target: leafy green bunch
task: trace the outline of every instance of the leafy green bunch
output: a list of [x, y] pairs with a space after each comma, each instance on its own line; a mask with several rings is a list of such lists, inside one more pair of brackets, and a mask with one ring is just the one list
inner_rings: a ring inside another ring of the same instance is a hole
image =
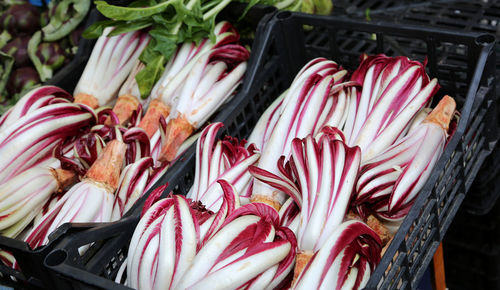
[[95, 1], [96, 7], [103, 15], [109, 19], [93, 24], [82, 35], [87, 38], [96, 38], [102, 35], [105, 27], [111, 26], [116, 27], [108, 36], [118, 35], [122, 33], [144, 29], [148, 29], [151, 40], [139, 58], [145, 65], [145, 68], [136, 75], [141, 97], [146, 98], [150, 93], [153, 86], [160, 78], [166, 63], [175, 52], [178, 44], [194, 41], [198, 43], [204, 38], [208, 37], [215, 42], [214, 28], [216, 15], [232, 1], [230, 0], [140, 0], [132, 3], [127, 7], [111, 5], [103, 1]]

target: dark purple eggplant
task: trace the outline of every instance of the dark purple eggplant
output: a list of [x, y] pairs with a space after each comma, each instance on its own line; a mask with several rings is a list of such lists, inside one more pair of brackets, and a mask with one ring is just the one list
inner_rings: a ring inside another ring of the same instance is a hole
[[59, 43], [55, 42], [49, 43], [46, 42], [39, 44], [36, 53], [37, 57], [43, 65], [53, 70], [57, 69], [63, 64], [66, 57], [63, 49]]
[[4, 11], [0, 17], [0, 29], [4, 30], [5, 29], [9, 31], [12, 35], [29, 34], [33, 33], [41, 28], [40, 21], [40, 13], [38, 8], [28, 3], [24, 4], [20, 4], [11, 6], [5, 11]]
[[13, 71], [10, 76], [7, 85], [7, 90], [10, 95], [14, 95], [21, 92], [25, 88], [33, 86], [36, 84], [40, 83], [40, 79], [38, 73], [34, 68], [30, 67], [21, 67]]
[[78, 46], [79, 44], [80, 39], [82, 38], [82, 34], [84, 30], [84, 28], [83, 26], [79, 26], [79, 27], [71, 32], [68, 38], [72, 47]]
[[24, 36], [22, 37], [18, 37], [12, 40], [5, 45], [1, 50], [3, 52], [14, 57], [14, 67], [19, 67], [26, 66], [30, 64], [30, 62], [27, 49], [30, 38], [30, 36]]

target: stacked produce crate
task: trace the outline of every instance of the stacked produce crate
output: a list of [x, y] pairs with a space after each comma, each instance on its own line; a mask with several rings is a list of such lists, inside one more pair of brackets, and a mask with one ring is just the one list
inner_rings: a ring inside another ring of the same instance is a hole
[[[199, 140], [187, 136], [200, 131], [205, 125], [192, 123], [189, 132], [176, 146], [187, 140], [179, 155], [166, 157], [160, 153], [156, 165], [168, 159], [168, 167], [161, 167], [139, 194], [135, 203], [127, 206], [114, 222], [64, 224], [47, 237], [47, 230], [34, 231], [36, 238], [41, 234], [48, 242], [37, 241], [35, 250], [23, 241], [0, 236], [0, 249], [10, 251], [17, 261], [12, 268], [0, 263], [1, 282], [16, 287], [70, 289], [122, 289], [135, 283], [129, 272], [133, 249], [128, 247], [133, 243], [148, 208], [158, 206], [154, 202], [172, 193], [180, 195], [192, 194], [192, 186], [198, 184], [203, 144], [224, 137], [229, 154], [267, 154], [251, 147], [244, 149], [244, 144], [232, 138], [256, 140], [252, 133], [257, 124], [262, 124], [261, 116], [270, 113], [268, 107], [282, 104], [277, 98], [293, 84], [304, 65], [318, 57], [325, 57], [334, 61], [351, 72], [357, 70], [365, 55], [385, 54], [390, 57], [404, 56], [424, 64], [426, 73], [439, 81], [440, 89], [428, 105], [433, 109], [444, 95], [450, 95], [455, 99], [459, 116], [454, 114], [454, 108], [446, 114], [451, 125], [443, 128], [450, 136], [441, 155], [431, 161], [432, 171], [427, 172], [416, 197], [412, 198], [399, 219], [393, 233], [389, 234], [368, 222], [374, 215], [380, 217], [393, 211], [369, 206], [364, 210], [364, 200], [357, 201], [358, 189], [346, 198], [347, 208], [356, 212], [341, 214], [341, 220], [354, 219], [341, 225], [363, 227], [365, 220], [374, 231], [367, 226], [363, 235], [357, 241], [361, 258], [353, 260], [339, 287], [344, 283], [362, 284], [367, 289], [416, 289], [441, 241], [445, 240], [445, 256], [454, 257], [445, 263], [450, 278], [459, 275], [461, 267], [453, 267], [461, 262], [455, 253], [463, 250], [464, 244], [475, 245], [467, 249], [473, 257], [479, 255], [494, 264], [500, 256], [493, 242], [477, 252], [481, 240], [468, 243], [457, 242], [461, 235], [458, 223], [464, 218], [471, 222], [471, 229], [476, 226], [474, 217], [469, 218], [465, 212], [486, 213], [498, 195], [482, 192], [497, 182], [496, 160], [500, 154], [493, 155], [499, 137], [497, 101], [499, 89], [500, 62], [496, 57], [495, 38], [485, 26], [484, 17], [478, 17], [480, 32], [473, 25], [466, 26], [467, 32], [452, 30], [453, 17], [466, 12], [477, 16], [478, 4], [468, 10], [459, 4], [448, 1], [427, 1], [415, 3], [411, 1], [343, 1], [336, 4], [332, 15], [324, 16], [284, 11], [279, 12], [273, 7], [262, 5], [250, 7], [242, 3], [231, 3], [216, 19], [234, 22], [241, 33], [241, 48], [234, 43], [236, 37], [220, 43], [228, 49], [237, 49], [240, 57], [247, 59], [246, 72], [231, 99], [225, 99], [213, 115], [201, 119], [213, 128], [220, 122], [225, 126], [217, 131], [204, 130]], [[176, 35], [162, 34], [158, 27], [179, 20], [174, 16], [182, 9], [159, 5], [145, 12], [153, 21], [141, 18], [140, 13], [106, 7], [104, 3], [96, 3], [104, 14], [115, 16], [114, 25], [123, 25], [123, 33], [147, 27], [154, 38], [140, 58], [153, 80], [161, 75], [153, 64], [153, 60], [161, 59], [172, 41], [192, 37], [199, 41], [194, 31], [200, 27], [185, 29], [179, 24]], [[107, 142], [123, 139], [134, 151], [125, 157], [131, 159], [150, 156], [149, 148], [144, 151], [141, 137], [127, 141], [130, 135], [141, 136], [142, 131], [132, 127], [141, 125], [141, 105], [128, 118], [131, 127], [110, 126], [109, 122], [122, 123], [108, 110], [96, 110], [97, 134], [101, 134], [93, 144], [99, 144], [100, 137]], [[95, 98], [76, 94], [89, 89], [90, 85], [77, 85], [91, 56], [92, 50], [99, 46], [95, 40], [81, 40], [76, 58], [48, 82], [71, 92], [76, 89], [74, 99], [92, 107]], [[277, 8], [308, 12], [323, 12], [331, 8], [330, 1], [319, 1], [307, 4], [297, 2], [274, 3]], [[296, 177], [287, 186], [290, 191], [305, 191], [297, 172], [296, 163], [285, 163], [278, 173], [288, 178]], [[293, 255], [290, 261], [274, 265], [283, 276], [272, 274], [277, 281], [273, 287], [292, 284]], [[164, 146], [171, 135], [180, 138], [169, 122], [182, 120], [178, 114], [161, 120], [158, 131], [162, 133], [160, 144]], [[287, 228], [273, 224], [277, 233], [274, 242], [283, 246], [286, 240], [296, 252], [295, 235]], [[226, 57], [231, 58], [227, 65], [232, 68], [212, 81], [221, 80], [238, 67], [235, 55], [221, 50], [214, 50], [216, 60]], [[296, 287], [318, 283], [318, 279], [308, 280], [306, 272], [312, 266], [310, 262], [302, 274], [298, 273], [293, 282]], [[495, 222], [481, 226], [481, 235], [491, 240], [497, 226], [496, 219], [492, 218]], [[244, 208], [262, 218], [262, 223], [272, 223], [275, 213], [263, 217], [265, 210], [256, 205], [256, 209]], [[245, 170], [262, 180], [273, 177], [259, 171], [261, 165], [257, 163]], [[65, 161], [65, 170], [71, 167], [67, 151], [63, 153], [62, 145], [53, 152], [61, 161]], [[346, 142], [343, 134], [321, 131], [325, 135], [316, 139], [338, 138], [330, 144]], [[105, 18], [93, 6], [85, 26]], [[97, 35], [110, 32], [102, 28], [112, 22], [103, 22], [101, 26], [94, 24], [87, 33]], [[249, 287], [268, 279], [263, 273], [244, 283]], [[229, 192], [235, 189], [220, 182], [225, 194], [222, 209], [229, 201]], [[219, 7], [210, 5], [202, 13], [209, 11], [208, 22], [214, 21], [212, 11], [220, 12]], [[348, 92], [362, 84], [348, 82], [338, 90]], [[487, 287], [498, 285], [498, 279], [491, 275], [483, 281]], [[188, 232], [176, 237], [176, 251], [184, 248], [183, 240]], [[204, 212], [208, 210], [199, 202], [187, 212]], [[181, 209], [184, 199], [170, 196], [167, 203], [172, 201]], [[148, 78], [143, 78], [137, 87], [141, 97]], [[296, 196], [294, 201], [283, 207], [295, 211], [293, 204], [301, 205]], [[233, 200], [233, 209], [227, 204], [227, 211], [231, 213], [241, 205]], [[487, 11], [496, 5], [489, 2], [480, 7]], [[492, 273], [478, 270], [477, 277], [483, 278]], [[452, 5], [457, 10], [445, 14], [446, 5]], [[223, 32], [234, 33], [228, 26], [218, 26]], [[190, 89], [187, 85], [174, 93], [181, 94]], [[393, 165], [391, 171], [403, 172], [399, 165]], [[90, 178], [96, 175], [81, 173], [81, 178]], [[242, 50], [251, 47], [251, 53], [245, 56]], [[140, 274], [148, 279], [157, 273]], [[356, 246], [353, 241], [342, 253]], [[450, 286], [461, 285], [455, 280], [450, 280]], [[401, 136], [413, 131], [401, 129]], [[459, 210], [464, 200], [468, 208]], [[183, 55], [180, 47], [174, 56]], [[131, 73], [129, 80], [140, 79]], [[427, 16], [419, 17], [410, 16], [419, 13]], [[183, 68], [188, 69], [191, 62], [186, 62]], [[274, 201], [264, 200], [276, 208]], [[324, 60], [313, 60], [313, 66]], [[87, 152], [94, 152], [94, 147], [88, 147]], [[319, 251], [312, 260], [319, 260]], [[190, 25], [198, 21], [194, 16]], [[428, 16], [437, 11], [439, 16]], [[277, 189], [285, 191], [283, 184]], [[229, 222], [215, 226], [228, 226]], [[183, 74], [179, 71], [173, 78]], [[442, 22], [441, 17], [450, 17]], [[157, 89], [149, 84], [153, 92]], [[224, 160], [225, 164], [235, 161]], [[157, 211], [166, 213], [167, 209]], [[160, 66], [167, 64], [166, 59]]]

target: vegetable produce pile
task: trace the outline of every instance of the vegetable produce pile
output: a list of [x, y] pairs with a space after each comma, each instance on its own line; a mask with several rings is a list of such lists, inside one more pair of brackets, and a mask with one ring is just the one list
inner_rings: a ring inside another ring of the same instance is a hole
[[[215, 25], [216, 42], [212, 43], [207, 37], [198, 43], [188, 42], [180, 44], [166, 66], [160, 80], [155, 86], [149, 99], [141, 99], [135, 77], [142, 65], [139, 56], [151, 40], [146, 31], [140, 30], [110, 36], [116, 28], [105, 28], [105, 34], [99, 38], [83, 73], [72, 95], [54, 86], [43, 86], [32, 90], [0, 118], [0, 155], [5, 162], [0, 165], [0, 194], [2, 218], [0, 229], [5, 237], [24, 239], [32, 248], [47, 244], [49, 234], [62, 224], [68, 222], [107, 222], [119, 219], [163, 175], [170, 165], [195, 139], [189, 137], [223, 104], [232, 97], [243, 77], [249, 55], [248, 50], [239, 44], [239, 34], [230, 23], [224, 21]], [[3, 251], [2, 255], [8, 264], [14, 263], [13, 258]]]
[[404, 57], [364, 56], [357, 70], [350, 75], [334, 62], [321, 58], [314, 59], [300, 71], [291, 85], [262, 115], [247, 143], [228, 136], [216, 141], [217, 132], [224, 125], [215, 122], [204, 129], [197, 143], [195, 181], [186, 198], [175, 194], [157, 201], [164, 187], [150, 195], [130, 243], [127, 261], [123, 264], [116, 281], [138, 289], [166, 288], [171, 289], [200, 288], [209, 286], [213, 289], [255, 288], [332, 289], [358, 289], [364, 286], [377, 265], [399, 222], [404, 218], [446, 145], [449, 125], [455, 115], [455, 101], [446, 95], [433, 110], [427, 108], [438, 88], [436, 79], [430, 80], [421, 64]]
[[15, 104], [20, 97], [33, 88], [50, 79], [58, 69], [69, 62], [76, 52], [83, 29], [82, 21], [86, 16], [90, 8], [91, 0], [55, 0], [50, 2], [48, 6], [43, 9], [32, 5], [27, 1], [21, 0], [15, 0], [0, 7], [0, 59], [1, 63], [0, 74], [0, 114], [4, 113], [9, 107]]
[[[159, 186], [146, 200], [141, 217], [130, 242], [127, 260], [116, 280], [134, 288], [202, 289], [271, 288], [335, 288], [358, 289], [366, 284], [398, 227], [409, 211], [453, 133], [456, 112], [454, 99], [446, 95], [431, 109], [432, 98], [440, 88], [436, 79], [430, 79], [423, 64], [403, 56], [361, 55], [358, 68], [350, 73], [332, 59], [316, 58], [305, 65], [290, 85], [264, 112], [247, 141], [228, 136], [217, 138], [222, 122], [205, 125], [212, 115], [235, 94], [243, 79], [250, 53], [240, 42], [240, 34], [228, 21], [215, 22], [215, 16], [231, 1], [140, 1], [125, 7], [112, 6], [102, 1], [96, 1], [97, 8], [110, 19], [91, 26], [84, 34], [98, 39], [73, 95], [52, 85], [33, 88], [0, 118], [0, 230], [2, 235], [23, 240], [33, 248], [48, 244], [50, 233], [65, 222], [107, 222], [119, 220], [145, 192], [149, 191], [177, 158], [197, 139], [194, 185], [185, 196], [173, 195], [159, 199], [167, 185]], [[87, 11], [70, 1], [53, 2], [51, 20], [28, 40], [28, 54], [43, 81], [64, 60], [54, 55], [60, 51], [49, 44], [67, 35]], [[15, 260], [7, 251], [0, 251], [0, 259], [10, 266], [17, 267]], [[4, 61], [1, 72], [7, 72], [13, 65], [11, 56], [0, 55]], [[79, 15], [72, 18], [55, 17], [68, 9]], [[277, 4], [286, 7], [299, 4], [282, 2]]]

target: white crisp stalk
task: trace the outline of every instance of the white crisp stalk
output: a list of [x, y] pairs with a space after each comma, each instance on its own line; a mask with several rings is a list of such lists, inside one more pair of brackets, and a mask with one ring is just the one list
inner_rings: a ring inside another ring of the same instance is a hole
[[[247, 62], [242, 62], [234, 69], [227, 73], [227, 66], [222, 62], [218, 62], [210, 66], [206, 66], [202, 73], [204, 77], [199, 79], [198, 87], [192, 94], [186, 95], [182, 94], [176, 107], [176, 112], [181, 115], [185, 116], [189, 123], [198, 128], [205, 123], [208, 118], [229, 98], [236, 89], [242, 79], [247, 67]], [[189, 88], [187, 82], [183, 88]], [[226, 75], [221, 79], [217, 79], [224, 74]]]
[[[337, 63], [320, 58], [312, 61], [304, 67], [294, 80], [280, 106], [279, 118], [267, 142], [263, 145], [262, 154], [258, 167], [274, 174], [279, 173], [275, 163], [281, 155], [288, 157], [290, 153], [291, 141], [295, 138], [303, 138], [310, 134], [316, 135], [322, 127], [327, 122], [336, 127], [342, 126], [338, 123], [333, 125], [332, 120], [342, 121], [346, 118], [333, 116], [337, 115], [344, 116], [346, 102], [338, 99], [346, 94], [339, 94], [343, 87], [342, 81], [346, 72], [338, 69]], [[253, 197], [264, 196], [271, 199], [280, 204], [284, 202], [285, 194], [259, 181], [254, 181]], [[333, 105], [335, 103], [344, 105], [339, 106]]]
[[296, 236], [297, 234], [300, 223], [300, 209], [297, 205], [291, 196], [282, 206], [279, 211], [280, 225], [289, 228]]
[[268, 141], [270, 136], [273, 131], [276, 124], [279, 119], [279, 113], [282, 102], [288, 90], [280, 95], [266, 110], [261, 116], [258, 121], [251, 133], [248, 139], [248, 144], [254, 144], [257, 149], [261, 150]]
[[[199, 225], [200, 221], [195, 210], [190, 209], [190, 204], [183, 196], [175, 196], [159, 200], [148, 208], [139, 222], [130, 243], [127, 264], [128, 285], [136, 288], [147, 289], [176, 289], [175, 285], [179, 283], [182, 275], [191, 264], [198, 248], [214, 234], [218, 231], [226, 219], [239, 205], [236, 193], [230, 184], [222, 180], [221, 185], [224, 189], [224, 201], [220, 211]], [[149, 197], [154, 198], [165, 189], [159, 186]], [[211, 215], [208, 211], [206, 214]]]
[[425, 119], [429, 114], [432, 110], [432, 108], [423, 108], [415, 117], [411, 123], [409, 127], [408, 131], [405, 135], [405, 136], [412, 133]]
[[188, 75], [190, 68], [195, 64], [190, 60], [200, 55], [199, 51], [204, 51], [203, 49], [199, 49], [194, 43], [184, 43], [178, 50], [174, 56], [170, 59], [166, 66], [163, 74], [153, 88], [151, 94], [152, 98], [160, 98], [164, 104], [171, 106], [175, 103], [174, 96]]
[[10, 126], [23, 116], [32, 114], [35, 110], [53, 103], [67, 102], [71, 98], [70, 94], [65, 91], [64, 90], [54, 86], [42, 86], [31, 90], [27, 93], [5, 114], [0, 119], [0, 131], [1, 131]]
[[[377, 104], [381, 104], [374, 107], [369, 111], [367, 113], [366, 120], [370, 120], [370, 122], [365, 121], [359, 130], [355, 143], [361, 146], [363, 150], [366, 147], [369, 141], [373, 140], [378, 132], [381, 120], [385, 117], [385, 112], [390, 106], [394, 99], [398, 98], [400, 93], [406, 86], [410, 85], [418, 88], [419, 86], [415, 84], [408, 84], [408, 79], [417, 73], [419, 67], [415, 65], [409, 68], [405, 71], [395, 80], [394, 84], [385, 91], [385, 94], [378, 99]], [[415, 97], [412, 94], [410, 98]], [[394, 112], [395, 115], [398, 112]]]
[[225, 21], [222, 21], [217, 24], [215, 28], [216, 42], [212, 43], [209, 39], [204, 39], [197, 45], [194, 43], [183, 43], [177, 50], [173, 57], [172, 56], [166, 65], [163, 73], [159, 80], [152, 89], [151, 96], [153, 98], [159, 98], [163, 103], [172, 107], [177, 103], [179, 96], [181, 90], [184, 82], [188, 77], [191, 71], [195, 65], [198, 59], [220, 42], [228, 38], [234, 38], [236, 34], [234, 31], [228, 31], [226, 26], [231, 24]]
[[136, 76], [141, 70], [145, 68], [145, 64], [141, 62], [141, 61], [137, 59], [133, 67], [133, 68], [125, 81], [121, 87], [118, 94], [120, 96], [128, 94], [133, 96], [140, 100], [143, 105], [144, 109], [146, 109], [145, 103], [147, 105], [149, 98], [145, 99], [140, 98], [140, 93], [138, 85], [136, 80]]
[[52, 209], [48, 211], [27, 237], [26, 240], [33, 248], [43, 245], [47, 243], [49, 234], [53, 232], [59, 226], [67, 222], [109, 222], [111, 219], [111, 215], [114, 197], [113, 191], [103, 186], [88, 179], [84, 179], [83, 181], [73, 186], [56, 204]]
[[33, 248], [43, 245], [47, 243], [49, 234], [62, 224], [68, 222], [110, 222], [112, 213], [114, 198], [114, 193], [117, 187], [121, 169], [125, 158], [126, 145], [118, 138], [108, 143], [99, 157], [87, 172], [83, 180], [75, 185], [44, 215], [40, 221], [27, 236], [26, 241]]
[[[228, 65], [224, 60], [216, 61], [211, 61], [212, 58], [219, 53], [231, 53], [233, 50], [238, 53], [241, 52], [234, 50], [233, 45], [227, 45], [218, 48], [212, 49], [200, 54], [198, 58], [192, 60], [189, 75], [185, 80], [173, 113], [173, 117], [182, 116], [195, 128], [199, 128], [211, 115], [233, 92], [241, 81], [246, 70], [246, 63], [244, 60], [249, 56], [242, 56], [239, 64], [232, 70], [228, 70]], [[247, 53], [249, 51], [243, 50]]]
[[390, 195], [392, 191], [394, 183], [408, 163], [418, 150], [420, 144], [425, 135], [425, 131], [421, 131], [416, 134], [412, 134], [395, 144], [382, 153], [367, 161], [363, 162], [361, 172], [356, 185], [357, 197], [358, 200], [363, 200], [370, 197], [379, 198], [385, 195]]
[[58, 182], [54, 174], [52, 169], [41, 167], [34, 167], [27, 170], [6, 182], [0, 185], [0, 216], [3, 216], [0, 220], [0, 230], [4, 230], [24, 219], [29, 225], [33, 216], [28, 221], [28, 216], [34, 213], [36, 215], [41, 208], [53, 193], [58, 190]]
[[9, 227], [1, 231], [0, 232], [1, 235], [6, 237], [15, 238], [19, 240], [22, 240], [30, 229], [29, 226], [35, 223], [35, 219], [38, 214], [43, 210], [43, 204], [38, 204], [33, 207], [31, 212], [28, 212], [24, 218], [20, 220], [16, 223]]
[[199, 238], [196, 226], [196, 220], [186, 199], [180, 196], [174, 197], [162, 200], [154, 204], [141, 219], [134, 233], [129, 249], [129, 257], [127, 261], [127, 268], [128, 286], [140, 289], [175, 289], [174, 285], [179, 283], [180, 279], [187, 269], [195, 256]]
[[309, 251], [316, 252], [323, 246], [327, 238], [342, 222], [347, 211], [348, 203], [351, 197], [361, 158], [361, 153], [358, 147], [352, 148], [345, 145], [342, 141], [330, 139], [329, 135], [325, 135], [316, 143], [311, 136], [306, 137], [304, 141], [295, 140], [292, 145], [292, 157], [298, 173], [297, 177], [302, 192], [301, 220], [297, 235], [298, 239], [298, 248], [302, 251]]
[[384, 55], [365, 56], [357, 70], [351, 75], [351, 81], [363, 84], [362, 88], [354, 87], [349, 90], [349, 97], [345, 122], [342, 128], [346, 137], [347, 144], [351, 146], [358, 145], [363, 153], [362, 160], [368, 160], [384, 150], [405, 135], [409, 128], [410, 124], [415, 117], [428, 103], [439, 87], [436, 79], [430, 80], [423, 65], [416, 61], [412, 61], [406, 57], [388, 57]]
[[[398, 76], [399, 71], [401, 67], [401, 59], [397, 59], [395, 62], [384, 64], [375, 64], [370, 66], [366, 72], [364, 79], [360, 79], [357, 77], [364, 77], [353, 74], [352, 79], [362, 82], [363, 88], [353, 88], [350, 92], [353, 97], [353, 102], [349, 108], [350, 112], [349, 116], [350, 120], [343, 129], [350, 143], [354, 142], [354, 140], [350, 140], [350, 137], [354, 138], [358, 135], [374, 105], [379, 99], [382, 94], [391, 81]], [[363, 69], [364, 61], [355, 73]], [[360, 99], [355, 100], [359, 90]], [[381, 70], [380, 66], [384, 67]]]
[[180, 285], [175, 285], [180, 289], [185, 289], [197, 282], [202, 278], [209, 273], [211, 268], [213, 268], [219, 257], [224, 251], [226, 247], [230, 245], [233, 240], [241, 233], [241, 230], [259, 221], [259, 217], [255, 216], [245, 216], [231, 222], [223, 228], [199, 251], [189, 268], [180, 281]]
[[[235, 187], [235, 191], [239, 193], [246, 192], [245, 188], [249, 185], [251, 178], [248, 167], [256, 163], [260, 155], [253, 152], [247, 149], [236, 140], [231, 141], [229, 140], [216, 140], [217, 131], [224, 125], [221, 123], [214, 123], [207, 126], [202, 132], [197, 144], [196, 163], [194, 183], [187, 196], [196, 201], [200, 201], [204, 204], [206, 208], [214, 212], [218, 212], [223, 200], [223, 193], [217, 181], [223, 179]], [[242, 202], [240, 197], [238, 197], [241, 203], [245, 204], [249, 202]]]
[[[378, 135], [366, 148], [363, 152], [363, 160], [367, 160], [381, 152], [392, 144], [402, 133], [421, 108], [423, 108], [438, 86], [437, 83], [437, 79], [434, 79], [416, 95], [408, 106], [395, 117]], [[367, 130], [363, 130], [360, 134], [363, 134]], [[374, 109], [373, 113], [375, 113]]]
[[111, 221], [119, 220], [145, 192], [145, 188], [148, 183], [151, 167], [153, 165], [153, 161], [151, 157], [144, 157], [131, 164], [127, 165], [121, 173], [118, 187], [116, 191]]
[[[269, 287], [271, 283], [279, 284], [290, 271], [293, 264], [293, 259], [289, 259], [295, 252], [292, 247], [294, 246], [293, 234], [288, 230], [277, 228], [268, 223], [262, 223], [264, 217], [250, 213], [239, 215], [235, 212], [236, 217], [230, 219], [198, 252], [191, 265], [178, 284], [174, 285], [174, 289], [206, 289], [207, 285], [212, 289], [236, 289], [247, 285], [251, 287], [255, 282], [258, 290]], [[277, 235], [281, 236], [283, 240], [274, 240]], [[257, 207], [268, 207], [262, 204]]]
[[30, 114], [24, 116], [0, 132], [0, 182], [4, 182], [27, 169], [35, 165], [44, 166], [54, 162], [52, 155], [52, 150], [68, 137], [75, 137], [75, 133], [95, 122], [96, 118], [95, 114], [77, 104], [65, 103], [59, 103], [46, 106], [36, 110]]
[[81, 94], [87, 94], [96, 98], [100, 106], [104, 106], [111, 105], [122, 84], [130, 73], [138, 58], [149, 41], [149, 36], [144, 32], [138, 31], [125, 33], [115, 36], [109, 37], [107, 35], [114, 29], [109, 27], [104, 30], [102, 37], [100, 36], [93, 50], [89, 60], [81, 77], [74, 91], [74, 95]]
[[[194, 209], [184, 197], [175, 195], [158, 201], [150, 206], [146, 203], [147, 210], [139, 222], [131, 239], [127, 261], [127, 286], [140, 289], [204, 289], [208, 286], [212, 289], [234, 289], [246, 285], [252, 289], [260, 289], [274, 287], [282, 282], [293, 268], [296, 242], [294, 235], [287, 229], [276, 226], [278, 217], [276, 212], [262, 204], [250, 204], [239, 208], [237, 195], [233, 187], [225, 181], [218, 181], [224, 190], [224, 201], [220, 211], [215, 214]], [[165, 189], [161, 188], [151, 194], [151, 201]]]
[[298, 249], [303, 252], [315, 253], [324, 245], [327, 238], [344, 219], [356, 180], [361, 158], [361, 152], [359, 147], [349, 148], [342, 140], [341, 132], [334, 128], [324, 127], [317, 140], [310, 135], [303, 139], [293, 139], [291, 146], [291, 155], [289, 164], [291, 172], [287, 173], [281, 168], [282, 178], [259, 168], [252, 168], [251, 172], [258, 179], [279, 190], [283, 190], [293, 198], [300, 210], [300, 214], [297, 214], [296, 210], [290, 200], [287, 201], [285, 210], [280, 212], [280, 223], [293, 225], [296, 215], [300, 216], [300, 221], [296, 231], [298, 242]]
[[[415, 131], [425, 130], [425, 136], [422, 141], [418, 146], [418, 150], [413, 159], [404, 171], [396, 183], [391, 201], [389, 205], [389, 210], [393, 210], [398, 206], [401, 199], [403, 204], [406, 204], [413, 200], [427, 180], [435, 164], [443, 152], [447, 137], [446, 133], [442, 128], [435, 124], [431, 123], [423, 123], [418, 130], [417, 128]], [[418, 179], [417, 183], [414, 182]]]
[[331, 234], [323, 247], [314, 255], [298, 278], [292, 289], [361, 289], [366, 285], [369, 275], [374, 270], [380, 259], [381, 243], [376, 233], [365, 224], [359, 221], [347, 221], [338, 226]]
[[413, 201], [426, 182], [433, 168], [443, 151], [446, 143], [448, 126], [455, 109], [455, 101], [446, 95], [434, 110], [422, 121], [411, 130], [408, 135], [401, 139], [381, 153], [369, 160], [363, 162], [356, 187], [357, 195], [353, 204], [363, 211], [363, 207], [368, 206], [382, 218], [387, 221], [398, 222], [406, 215]]
[[446, 141], [446, 134], [441, 127], [432, 123], [422, 123], [410, 133], [410, 134], [374, 158], [363, 163], [360, 176], [357, 185], [357, 192], [356, 204], [368, 203], [378, 201], [382, 198], [386, 198], [388, 202], [388, 207], [376, 209], [381, 213], [392, 212], [392, 214], [384, 214], [386, 219], [392, 215], [399, 219], [398, 208], [404, 209], [415, 197], [423, 186], [439, 157], [443, 152]]

